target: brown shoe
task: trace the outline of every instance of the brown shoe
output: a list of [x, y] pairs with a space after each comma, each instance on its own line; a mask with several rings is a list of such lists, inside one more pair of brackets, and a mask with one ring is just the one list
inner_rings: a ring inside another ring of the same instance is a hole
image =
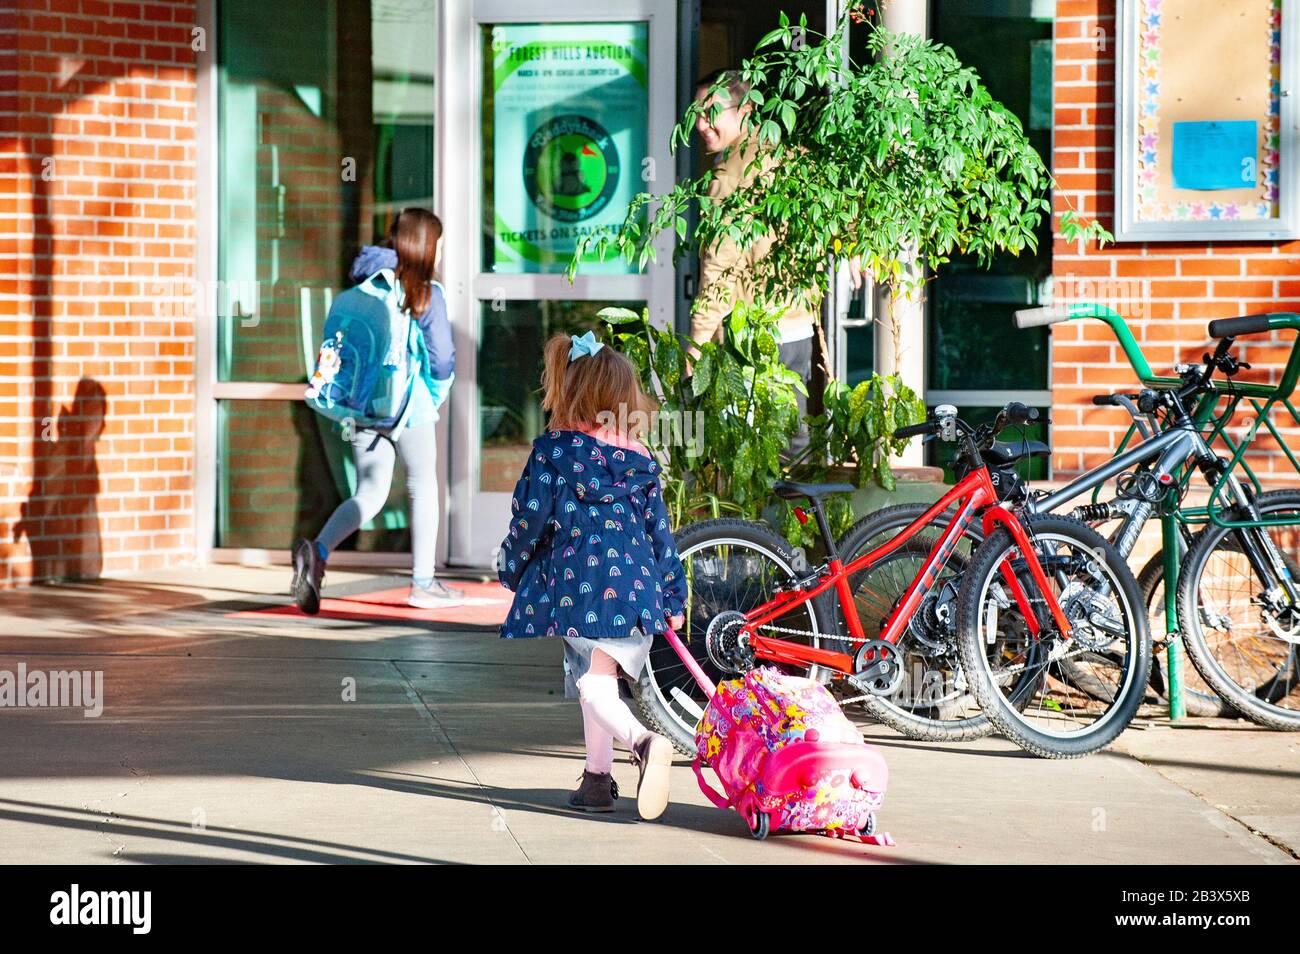
[[578, 789], [569, 795], [568, 806], [573, 809], [588, 812], [614, 812], [614, 802], [618, 797], [618, 786], [609, 773], [594, 773], [584, 770]]
[[657, 819], [666, 809], [669, 796], [670, 770], [672, 759], [672, 747], [670, 741], [658, 734], [648, 733], [633, 748], [632, 759], [638, 766], [640, 774], [637, 793], [637, 807], [641, 818], [647, 820]]

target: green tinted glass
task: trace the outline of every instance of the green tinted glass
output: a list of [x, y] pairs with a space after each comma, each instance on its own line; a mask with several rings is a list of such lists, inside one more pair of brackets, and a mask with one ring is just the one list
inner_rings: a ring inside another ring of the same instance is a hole
[[480, 310], [481, 331], [477, 365], [480, 418], [480, 491], [512, 492], [534, 438], [542, 432], [546, 423], [540, 392], [543, 349], [546, 341], [555, 334], [571, 335], [598, 329], [597, 311], [615, 305], [640, 311], [641, 302], [546, 301], [484, 301]]
[[[351, 496], [357, 483], [351, 448], [338, 427], [308, 408], [303, 401], [219, 401], [218, 426], [219, 479], [218, 498], [218, 547], [288, 549], [299, 537], [314, 537], [339, 503]], [[341, 550], [380, 551], [409, 550], [404, 472], [399, 459], [387, 505], [377, 518], [340, 546]]]
[[218, 380], [292, 383], [306, 379], [331, 296], [348, 285], [348, 268], [360, 245], [383, 235], [393, 212], [406, 205], [433, 206], [435, 4], [349, 5], [333, 0], [312, 4], [277, 4], [271, 16], [264, 1], [224, 0], [218, 6], [221, 36], [219, 85], [220, 197]]

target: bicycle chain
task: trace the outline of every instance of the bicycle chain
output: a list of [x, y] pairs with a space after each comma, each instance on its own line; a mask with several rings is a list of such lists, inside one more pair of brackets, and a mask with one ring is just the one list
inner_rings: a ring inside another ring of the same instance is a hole
[[815, 640], [830, 640], [848, 643], [856, 643], [865, 642], [865, 640], [858, 640], [851, 636], [831, 635], [778, 626], [771, 624], [763, 624], [755, 628], [769, 631], [800, 636]]

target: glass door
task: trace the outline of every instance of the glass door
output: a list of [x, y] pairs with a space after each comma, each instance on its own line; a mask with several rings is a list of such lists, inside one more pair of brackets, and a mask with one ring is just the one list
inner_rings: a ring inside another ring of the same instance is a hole
[[[217, 5], [219, 142], [218, 325], [216, 336], [216, 547], [225, 549], [286, 551], [298, 536], [314, 536], [335, 506], [352, 492], [355, 480], [349, 447], [339, 428], [313, 413], [301, 399], [333, 296], [350, 285], [349, 267], [360, 246], [384, 234], [393, 211], [407, 205], [433, 206], [438, 1], [434, 0], [294, 0], [269, 6], [260, 0], [223, 0]], [[385, 511], [343, 547], [365, 551], [408, 552], [404, 484], [399, 474]]]
[[[926, 402], [930, 407], [944, 402], [958, 406], [971, 424], [992, 420], [1007, 401], [1022, 401], [1038, 407], [1041, 421], [1027, 428], [1027, 437], [1046, 441], [1051, 400], [1049, 329], [1045, 327], [1012, 332], [1014, 310], [1038, 304], [1052, 272], [1052, 241], [1050, 217], [1039, 225], [1037, 250], [1018, 255], [998, 254], [987, 268], [969, 257], [957, 256], [938, 268], [928, 295], [927, 341], [928, 355]], [[931, 9], [933, 38], [951, 47], [963, 63], [975, 69], [992, 95], [1018, 116], [1032, 145], [1043, 157], [1051, 156], [1053, 77], [1053, 23], [1050, 5], [973, 4], [951, 0], [936, 0]], [[947, 452], [934, 443], [927, 445], [927, 463], [948, 467]], [[1047, 478], [1049, 460], [1037, 457], [1029, 466], [1029, 479]]]
[[508, 522], [510, 496], [533, 440], [545, 426], [538, 393], [542, 347], [549, 335], [577, 333], [596, 325], [595, 313], [607, 304], [649, 308], [654, 321], [667, 326], [673, 319], [673, 274], [668, 236], [658, 247], [658, 261], [643, 275], [622, 260], [586, 261], [572, 284], [562, 275], [581, 236], [614, 229], [623, 221], [630, 199], [640, 191], [664, 192], [672, 186], [673, 162], [667, 147], [675, 111], [676, 5], [672, 0], [616, 0], [603, 4], [502, 0], [466, 0], [451, 3], [445, 59], [444, 217], [449, 237], [444, 263], [458, 336], [457, 385], [453, 388], [450, 563], [487, 567]]

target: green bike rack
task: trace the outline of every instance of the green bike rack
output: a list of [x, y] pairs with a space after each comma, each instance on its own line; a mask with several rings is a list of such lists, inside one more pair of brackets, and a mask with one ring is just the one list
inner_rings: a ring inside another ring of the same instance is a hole
[[[1222, 514], [1233, 506], [1223, 495], [1229, 486], [1229, 477], [1240, 469], [1258, 493], [1263, 485], [1244, 457], [1262, 423], [1298, 474], [1300, 465], [1271, 420], [1271, 411], [1280, 403], [1300, 427], [1300, 412], [1290, 399], [1300, 378], [1300, 334], [1296, 335], [1287, 364], [1277, 383], [1212, 381], [1212, 389], [1200, 399], [1191, 416], [1209, 445], [1222, 444], [1231, 455], [1224, 471], [1212, 486], [1205, 507], [1180, 508], [1177, 504], [1195, 471], [1193, 467], [1183, 466], [1160, 514], [1162, 538], [1169, 705], [1171, 722], [1185, 717], [1180, 634], [1177, 628], [1177, 589], [1182, 539], [1179, 526], [1210, 523], [1233, 529], [1294, 525], [1294, 519], [1228, 520]], [[1107, 323], [1143, 387], [1166, 390], [1181, 385], [1181, 378], [1155, 376], [1122, 314], [1100, 303], [1077, 303], [1062, 310], [1069, 320], [1090, 318]], [[1242, 400], [1248, 400], [1256, 416], [1245, 434], [1235, 442], [1226, 430]], [[1300, 315], [1288, 312], [1268, 313], [1268, 331], [1291, 330], [1300, 332]], [[1122, 454], [1139, 430], [1134, 420], [1121, 440], [1115, 455]], [[1092, 502], [1098, 502], [1101, 487], [1093, 490]]]

